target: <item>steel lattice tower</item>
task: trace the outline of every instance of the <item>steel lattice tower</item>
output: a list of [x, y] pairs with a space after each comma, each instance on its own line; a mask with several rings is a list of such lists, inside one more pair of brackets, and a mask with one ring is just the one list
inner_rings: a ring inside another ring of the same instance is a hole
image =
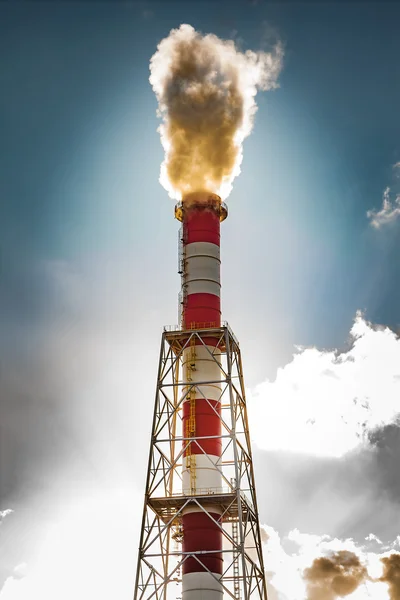
[[215, 194], [195, 193], [187, 196], [175, 207], [175, 217], [183, 223], [179, 233], [179, 271], [182, 278], [180, 326], [164, 329], [162, 336], [140, 543], [134, 600], [219, 600], [231, 598], [238, 600], [267, 600], [267, 596], [242, 367], [239, 344], [227, 323], [221, 323], [220, 296], [220, 224], [227, 216], [227, 208]]

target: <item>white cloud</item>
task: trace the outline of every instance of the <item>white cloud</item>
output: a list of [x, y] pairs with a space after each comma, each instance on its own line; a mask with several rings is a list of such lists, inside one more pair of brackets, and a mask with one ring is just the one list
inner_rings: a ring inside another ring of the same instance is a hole
[[400, 217], [400, 194], [396, 194], [393, 202], [391, 201], [390, 196], [390, 188], [386, 187], [383, 193], [382, 203], [382, 207], [379, 211], [373, 210], [367, 211], [367, 216], [370, 220], [371, 224], [374, 228], [379, 229], [383, 225], [393, 222]]
[[393, 166], [393, 170], [398, 171], [397, 176], [400, 176], [400, 161], [396, 162]]
[[24, 562], [19, 564], [13, 569], [12, 577], [15, 579], [20, 579], [26, 576], [27, 564]]
[[2, 520], [6, 518], [6, 517], [14, 512], [12, 509], [5, 509], [7, 510], [0, 511], [0, 524]]
[[375, 541], [377, 544], [382, 545], [383, 543], [377, 536], [372, 533], [369, 534], [369, 535], [365, 537], [365, 540], [368, 541]]
[[385, 424], [393, 422], [400, 411], [400, 339], [388, 328], [374, 326], [365, 320], [361, 313], [357, 313], [350, 335], [352, 344], [347, 351], [340, 353], [336, 350], [327, 351], [314, 348], [298, 349], [291, 362], [279, 369], [274, 382], [267, 380], [248, 393], [251, 430], [256, 444], [263, 449], [288, 451], [313, 455], [339, 457], [363, 443], [368, 432]]

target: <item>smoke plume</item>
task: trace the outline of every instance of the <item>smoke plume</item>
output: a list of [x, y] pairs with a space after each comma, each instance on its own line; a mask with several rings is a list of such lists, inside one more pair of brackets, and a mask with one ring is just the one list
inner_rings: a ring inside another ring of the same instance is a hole
[[394, 553], [389, 556], [381, 558], [383, 565], [383, 574], [379, 581], [386, 582], [389, 588], [389, 596], [390, 600], [400, 600], [400, 554]]
[[159, 43], [157, 51], [150, 60], [150, 81], [159, 103], [158, 115], [164, 120], [159, 129], [162, 144], [165, 151], [165, 158], [161, 167], [160, 182], [173, 198], [180, 199], [183, 194], [204, 190], [215, 192], [226, 198], [231, 191], [233, 179], [240, 173], [243, 140], [250, 134], [257, 106], [254, 100], [258, 89], [265, 90], [277, 88], [277, 79], [282, 66], [283, 48], [278, 42], [271, 53], [247, 51], [243, 53], [236, 48], [233, 41], [225, 41], [212, 34], [203, 36], [190, 25], [182, 24]]
[[333, 553], [328, 557], [320, 557], [314, 560], [311, 567], [304, 570], [304, 578], [307, 584], [308, 600], [334, 600], [338, 597], [343, 597], [348, 595], [355, 591], [361, 583], [365, 581], [367, 577], [367, 569], [361, 564], [357, 555], [352, 552], [344, 550]]

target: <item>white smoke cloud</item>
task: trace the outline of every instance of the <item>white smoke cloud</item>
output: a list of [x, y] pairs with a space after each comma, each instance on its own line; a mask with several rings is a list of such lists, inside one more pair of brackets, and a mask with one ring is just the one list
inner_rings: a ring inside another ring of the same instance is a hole
[[159, 130], [166, 157], [161, 167], [160, 182], [173, 198], [179, 199], [186, 193], [202, 190], [212, 191], [226, 198], [231, 191], [233, 179], [239, 174], [242, 160], [242, 142], [252, 131], [254, 116], [257, 109], [255, 98], [258, 89], [265, 90], [278, 88], [277, 79], [282, 67], [283, 51], [282, 45], [278, 42], [272, 52], [240, 52], [232, 40], [225, 41], [212, 34], [202, 35], [189, 25], [183, 23], [179, 28], [171, 31], [168, 37], [161, 41], [150, 63], [150, 81], [159, 103], [159, 115], [164, 120]]
[[388, 328], [373, 326], [358, 312], [350, 332], [351, 346], [344, 352], [320, 350], [313, 348], [299, 349], [290, 363], [279, 369], [274, 382], [268, 380], [249, 392], [251, 430], [256, 444], [261, 448], [269, 450], [282, 450], [320, 456], [340, 457], [363, 443], [368, 433], [378, 427], [394, 422], [400, 411], [400, 338]]
[[374, 228], [378, 229], [382, 226], [395, 221], [400, 217], [400, 194], [396, 194], [393, 201], [391, 200], [390, 195], [391, 189], [387, 186], [383, 192], [382, 207], [379, 211], [373, 210], [367, 211], [367, 216], [370, 220], [371, 224]]

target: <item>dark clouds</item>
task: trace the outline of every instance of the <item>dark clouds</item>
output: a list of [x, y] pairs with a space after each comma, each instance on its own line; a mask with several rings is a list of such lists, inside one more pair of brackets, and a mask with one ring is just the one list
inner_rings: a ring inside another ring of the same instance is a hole
[[296, 527], [303, 531], [308, 531], [320, 534], [328, 534], [342, 538], [352, 537], [361, 543], [372, 532], [385, 542], [390, 543], [400, 532], [400, 481], [398, 470], [400, 455], [400, 428], [396, 423], [375, 430], [369, 437], [370, 442], [367, 447], [350, 453], [339, 459], [318, 458], [285, 453], [255, 451], [256, 473], [269, 473], [268, 479], [274, 481], [274, 486], [269, 486], [261, 476], [257, 477], [259, 504], [263, 520], [281, 531], [288, 531]]
[[[97, 434], [107, 436], [120, 421], [124, 410], [131, 412], [134, 408], [129, 398], [135, 386], [135, 374], [130, 365], [137, 361], [140, 351], [135, 345], [138, 323], [135, 313], [135, 289], [132, 281], [119, 277], [115, 270], [111, 279], [105, 274], [98, 279], [93, 275], [89, 278], [67, 263], [53, 262], [36, 271], [42, 291], [42, 316], [35, 319], [31, 317], [21, 330], [18, 344], [11, 348], [1, 342], [0, 410], [2, 462], [0, 498], [6, 500], [23, 488], [27, 492], [30, 488], [44, 485], [52, 470], [64, 465], [66, 460], [80, 463], [87, 476], [91, 473], [96, 476], [92, 453], [88, 448]], [[158, 338], [159, 328], [155, 323], [154, 332]], [[156, 343], [153, 357], [158, 356]], [[143, 385], [139, 380], [136, 389]], [[108, 449], [116, 444], [114, 439]]]
[[392, 500], [400, 502], [400, 480], [399, 471], [400, 449], [400, 419], [396, 423], [390, 424], [377, 429], [369, 434], [369, 441], [373, 450], [372, 456], [374, 476], [383, 493], [387, 493]]

